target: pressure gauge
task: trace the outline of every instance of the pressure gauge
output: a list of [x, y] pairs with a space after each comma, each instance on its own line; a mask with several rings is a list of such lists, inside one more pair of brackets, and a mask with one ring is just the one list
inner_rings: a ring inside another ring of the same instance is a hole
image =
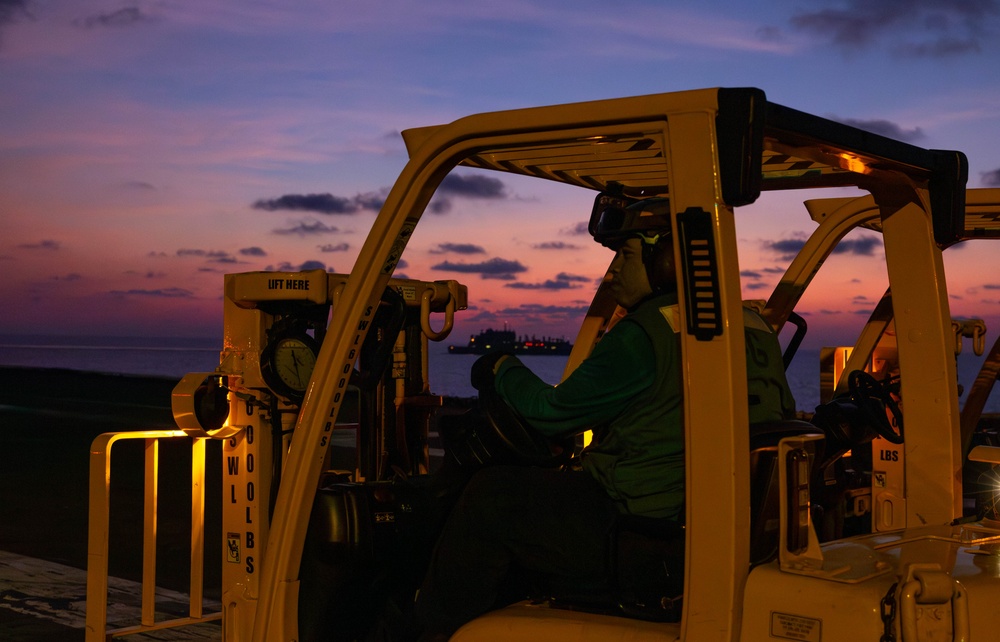
[[318, 346], [315, 340], [305, 333], [279, 334], [264, 348], [260, 358], [261, 373], [266, 384], [274, 391], [280, 395], [296, 400], [302, 399], [314, 369], [318, 352]]

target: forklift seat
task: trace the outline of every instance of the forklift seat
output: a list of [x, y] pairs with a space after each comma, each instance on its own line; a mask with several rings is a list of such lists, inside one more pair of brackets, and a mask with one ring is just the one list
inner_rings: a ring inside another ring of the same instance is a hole
[[[675, 622], [680, 621], [684, 574], [686, 528], [682, 523], [672, 520], [622, 515], [612, 533], [608, 549], [611, 573], [607, 584], [582, 590], [576, 585], [569, 591], [556, 587], [547, 598], [552, 607], [618, 615], [657, 622]], [[779, 496], [777, 448], [781, 438], [823, 433], [809, 422], [798, 420], [783, 420], [750, 425], [750, 550], [752, 566], [769, 562], [777, 557], [779, 537]]]

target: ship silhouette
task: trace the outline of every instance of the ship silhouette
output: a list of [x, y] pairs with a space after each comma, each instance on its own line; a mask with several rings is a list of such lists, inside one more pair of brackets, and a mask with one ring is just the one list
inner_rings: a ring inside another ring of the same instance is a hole
[[554, 355], [565, 356], [571, 352], [573, 345], [564, 338], [546, 337], [542, 338], [522, 336], [518, 338], [515, 331], [505, 328], [501, 330], [489, 328], [471, 336], [467, 345], [450, 345], [448, 349], [449, 354], [475, 354], [480, 355], [500, 351], [510, 352], [516, 355]]

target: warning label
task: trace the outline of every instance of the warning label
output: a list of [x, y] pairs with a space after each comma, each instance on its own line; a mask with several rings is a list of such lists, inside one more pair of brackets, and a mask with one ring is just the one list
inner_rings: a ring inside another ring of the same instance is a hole
[[241, 555], [241, 538], [239, 533], [228, 532], [226, 539], [227, 544], [226, 557], [226, 561], [230, 563], [239, 563]]
[[822, 638], [821, 631], [821, 620], [794, 615], [777, 612], [771, 612], [771, 636], [792, 640], [810, 642], [820, 642]]

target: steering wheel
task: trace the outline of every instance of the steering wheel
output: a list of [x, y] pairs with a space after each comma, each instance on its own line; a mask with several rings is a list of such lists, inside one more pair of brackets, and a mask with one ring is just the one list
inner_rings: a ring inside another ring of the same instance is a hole
[[476, 428], [480, 439], [495, 461], [502, 463], [513, 463], [522, 465], [553, 466], [562, 464], [572, 456], [574, 445], [574, 437], [570, 436], [554, 440], [550, 440], [528, 424], [519, 414], [504, 401], [494, 386], [490, 385], [479, 391], [479, 404], [484, 421]]
[[466, 413], [461, 421], [462, 426], [444, 431], [454, 438], [453, 453], [459, 460], [466, 459], [480, 464], [497, 463], [544, 466], [561, 464], [572, 456], [574, 448], [574, 436], [551, 440], [540, 433], [529, 424], [501, 397], [496, 388], [495, 371], [496, 364], [510, 353], [494, 352], [482, 356], [475, 361], [470, 372], [471, 383], [479, 392], [477, 405]]
[[[848, 381], [851, 398], [868, 421], [879, 435], [891, 443], [898, 445], [904, 443], [903, 418], [898, 404], [892, 396], [888, 381], [879, 382], [867, 372], [860, 370], [855, 370], [850, 373]], [[886, 413], [887, 408], [893, 419], [891, 423]], [[893, 422], [899, 429], [898, 435], [893, 428]]]

